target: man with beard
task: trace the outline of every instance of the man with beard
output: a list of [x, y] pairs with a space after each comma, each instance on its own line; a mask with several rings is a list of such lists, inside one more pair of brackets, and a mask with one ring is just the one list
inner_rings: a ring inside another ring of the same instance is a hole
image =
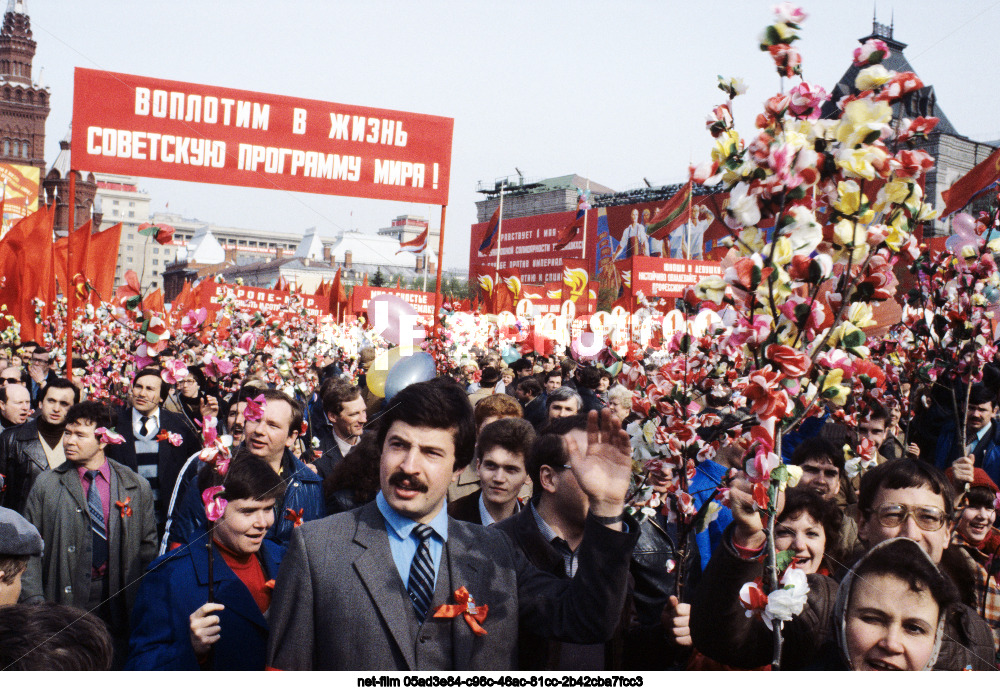
[[629, 559], [638, 527], [623, 511], [632, 467], [628, 439], [611, 413], [590, 415], [585, 448], [572, 444], [572, 472], [590, 504], [574, 579], [564, 579], [538, 569], [499, 531], [449, 518], [446, 510], [448, 485], [472, 459], [475, 442], [474, 415], [465, 392], [451, 380], [439, 379], [411, 385], [398, 394], [380, 420], [380, 492], [373, 503], [295, 529], [276, 584], [269, 619], [268, 667], [280, 669], [516, 669], [518, 624], [545, 636], [580, 643], [600, 643], [611, 636], [624, 604]]
[[0, 434], [0, 474], [3, 490], [0, 494], [0, 505], [22, 513], [32, 485], [41, 472], [61, 465], [66, 460], [62, 443], [66, 415], [71, 406], [79, 402], [80, 392], [68, 379], [56, 378], [42, 388], [40, 414], [35, 418]]

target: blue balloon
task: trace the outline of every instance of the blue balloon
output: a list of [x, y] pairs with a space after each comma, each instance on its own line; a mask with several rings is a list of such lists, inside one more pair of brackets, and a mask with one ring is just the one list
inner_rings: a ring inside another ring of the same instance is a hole
[[518, 360], [521, 356], [517, 348], [510, 344], [507, 344], [503, 349], [502, 354], [502, 358], [505, 363], [509, 365]]
[[418, 352], [412, 355], [400, 358], [390, 370], [385, 383], [385, 396], [388, 401], [406, 387], [412, 384], [431, 380], [437, 376], [436, 365], [433, 356], [425, 352]]

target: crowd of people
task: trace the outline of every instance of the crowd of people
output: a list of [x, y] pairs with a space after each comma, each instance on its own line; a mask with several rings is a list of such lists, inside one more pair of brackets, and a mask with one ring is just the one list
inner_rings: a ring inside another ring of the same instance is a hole
[[[703, 439], [732, 438], [697, 466], [686, 487], [698, 507], [710, 507], [713, 519], [689, 532], [667, 499], [678, 483], [669, 466], [637, 467], [626, 430], [639, 418], [640, 398], [603, 364], [528, 353], [509, 363], [490, 351], [384, 401], [365, 385], [375, 348], [317, 361], [296, 376], [317, 383], [308, 397], [258, 378], [249, 366], [242, 378], [206, 372], [195, 349], [135, 371], [121, 406], [81, 392], [80, 373], [63, 379], [43, 347], [28, 343], [14, 350], [0, 373], [0, 504], [0, 666], [11, 669], [441, 669], [582, 670], [767, 668], [775, 652], [770, 621], [747, 613], [745, 585], [764, 578], [765, 522], [745, 473], [737, 432], [755, 419], [721, 383], [700, 397], [718, 424], [698, 430]], [[1000, 633], [1000, 594], [995, 565], [1000, 543], [996, 519], [996, 390], [990, 377], [969, 390], [968, 451], [959, 449], [931, 389], [908, 438], [895, 411], [909, 392], [893, 391], [853, 426], [813, 417], [785, 442], [786, 462], [802, 470], [797, 486], [784, 491], [774, 530], [775, 549], [791, 556], [809, 589], [803, 610], [784, 624], [783, 669], [994, 669]], [[877, 445], [877, 463], [859, 478], [846, 471], [843, 446]], [[659, 367], [647, 359], [643, 374], [654, 381]], [[658, 510], [649, 510], [649, 491], [664, 498]]]

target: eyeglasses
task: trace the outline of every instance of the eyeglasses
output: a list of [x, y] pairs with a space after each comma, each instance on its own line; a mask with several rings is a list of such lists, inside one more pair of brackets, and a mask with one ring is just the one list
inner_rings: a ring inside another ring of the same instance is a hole
[[179, 384], [184, 385], [197, 384], [197, 381], [193, 379], [185, 379], [179, 381]]
[[894, 528], [903, 524], [909, 516], [913, 517], [918, 527], [929, 532], [940, 530], [944, 525], [947, 517], [943, 510], [933, 507], [913, 507], [896, 504], [889, 504], [878, 508], [873, 512], [881, 525], [888, 528]]
[[4, 384], [17, 384], [21, 383], [21, 380], [17, 378], [2, 378], [0, 381]]

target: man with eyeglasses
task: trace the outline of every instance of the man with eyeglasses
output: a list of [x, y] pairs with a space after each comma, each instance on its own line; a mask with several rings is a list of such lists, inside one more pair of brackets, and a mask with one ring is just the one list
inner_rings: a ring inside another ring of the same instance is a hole
[[[742, 668], [758, 667], [771, 662], [771, 631], [761, 622], [748, 619], [739, 598], [742, 585], [763, 576], [763, 553], [767, 542], [761, 516], [754, 507], [749, 481], [740, 476], [729, 490], [734, 519], [719, 549], [713, 555], [692, 602], [691, 633], [695, 648], [715, 661]], [[868, 549], [891, 538], [904, 537], [916, 541], [937, 565], [951, 541], [955, 495], [951, 484], [941, 471], [920, 462], [900, 460], [883, 463], [863, 474], [859, 494], [859, 537]], [[831, 630], [838, 585], [831, 577], [815, 574], [808, 576], [809, 595], [803, 612], [784, 624], [783, 669], [813, 668], [826, 653], [822, 648]], [[966, 604], [961, 604], [948, 616], [942, 644], [934, 669], [951, 670], [994, 670], [995, 649], [991, 629], [985, 620]]]

